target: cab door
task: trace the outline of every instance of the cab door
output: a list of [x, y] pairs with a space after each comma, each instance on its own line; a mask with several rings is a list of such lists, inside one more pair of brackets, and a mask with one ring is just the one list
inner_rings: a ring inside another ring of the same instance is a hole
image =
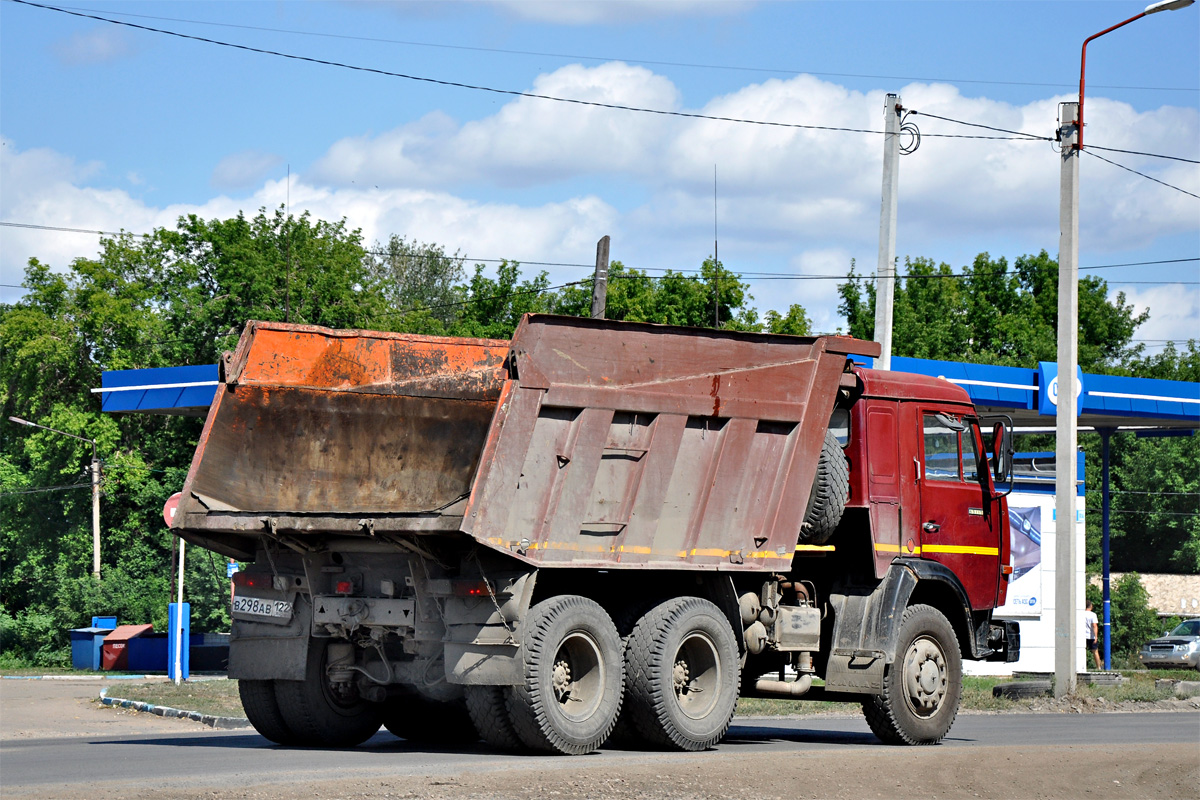
[[973, 609], [991, 608], [995, 603], [1001, 548], [1002, 522], [993, 510], [985, 461], [981, 460], [982, 442], [976, 422], [958, 412], [925, 407], [920, 413], [922, 456], [920, 483], [921, 520], [921, 554], [923, 558], [942, 563], [958, 577], [965, 589]]

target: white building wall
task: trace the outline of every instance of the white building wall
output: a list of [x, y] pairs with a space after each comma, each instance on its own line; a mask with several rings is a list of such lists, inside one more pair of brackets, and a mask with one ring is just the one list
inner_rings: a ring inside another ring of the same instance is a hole
[[[964, 661], [964, 673], [971, 675], [1011, 675], [1014, 671], [1053, 673], [1055, 645], [1054, 637], [1056, 606], [1054, 594], [1057, 535], [1058, 526], [1054, 516], [1054, 495], [1050, 493], [1016, 490], [1008, 497], [1009, 508], [1041, 509], [1041, 557], [1037, 575], [1040, 580], [1030, 582], [1030, 573], [1009, 586], [1009, 603], [996, 613], [997, 618], [1018, 620], [1021, 632], [1021, 658], [1013, 663]], [[1074, 584], [1074, 608], [1067, 611], [1076, 614], [1079, 639], [1075, 644], [1077, 671], [1082, 672], [1093, 668], [1084, 645], [1083, 620], [1085, 596], [1085, 546], [1084, 497], [1077, 497], [1077, 517], [1072, 545], [1076, 548], [1077, 575]], [[1013, 604], [1016, 595], [1023, 599], [1034, 598], [1033, 608], [1027, 604]]]

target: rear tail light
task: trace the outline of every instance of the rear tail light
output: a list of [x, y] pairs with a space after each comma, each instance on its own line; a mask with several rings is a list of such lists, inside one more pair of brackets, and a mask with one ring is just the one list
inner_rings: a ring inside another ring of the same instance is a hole
[[340, 594], [348, 595], [353, 593], [354, 586], [352, 581], [346, 581], [344, 580], [336, 582], [335, 587], [335, 593]]
[[232, 578], [234, 585], [238, 587], [273, 588], [273, 575], [265, 573], [252, 573], [244, 571], [239, 571], [233, 574]]
[[460, 580], [454, 582], [454, 594], [458, 597], [486, 597], [492, 594], [487, 580]]

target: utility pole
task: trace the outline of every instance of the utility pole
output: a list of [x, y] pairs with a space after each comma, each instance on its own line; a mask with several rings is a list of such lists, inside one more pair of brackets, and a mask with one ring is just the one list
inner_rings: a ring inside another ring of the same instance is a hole
[[606, 307], [606, 298], [609, 263], [610, 237], [606, 234], [597, 243], [591, 311], [591, 318], [596, 319], [605, 319]]
[[94, 442], [93, 443], [93, 455], [90, 467], [92, 498], [92, 527], [93, 549], [93, 577], [98, 581], [100, 577], [100, 487], [101, 469]]
[[874, 337], [881, 345], [881, 354], [875, 361], [875, 369], [889, 370], [892, 350], [892, 329], [895, 276], [895, 261], [898, 191], [898, 167], [900, 152], [902, 102], [899, 95], [888, 93], [885, 98], [885, 125], [882, 194], [877, 272]]
[[1055, 697], [1060, 698], [1075, 691], [1077, 676], [1076, 648], [1078, 643], [1075, 594], [1077, 582], [1076, 523], [1077, 487], [1077, 407], [1075, 388], [1078, 359], [1078, 290], [1079, 126], [1077, 101], [1060, 104], [1061, 125], [1059, 132], [1061, 151], [1060, 194], [1060, 235], [1058, 297], [1055, 513]]

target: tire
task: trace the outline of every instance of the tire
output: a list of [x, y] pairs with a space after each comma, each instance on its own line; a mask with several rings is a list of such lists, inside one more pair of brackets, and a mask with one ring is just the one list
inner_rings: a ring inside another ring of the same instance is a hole
[[507, 708], [506, 701], [507, 687], [497, 686], [465, 686], [466, 709], [476, 732], [485, 742], [493, 747], [504, 750], [519, 750], [523, 743], [517, 734]]
[[302, 681], [275, 680], [275, 692], [279, 709], [283, 720], [296, 737], [296, 745], [315, 746], [348, 747], [358, 745], [376, 733], [382, 724], [383, 709], [381, 704], [368, 703], [356, 697], [349, 698], [337, 697], [325, 675], [325, 639], [313, 639], [310, 644], [306, 667], [306, 679]]
[[623, 666], [620, 637], [610, 617], [599, 604], [582, 596], [564, 595], [545, 600], [531, 609], [523, 625], [522, 652], [524, 671], [524, 683], [507, 689], [506, 705], [515, 731], [521, 742], [529, 749], [566, 754], [582, 754], [595, 750], [605, 742], [616, 723], [623, 696]]
[[441, 745], [473, 743], [479, 738], [468, 714], [465, 702], [461, 699], [456, 701], [435, 701], [413, 695], [391, 698], [385, 705], [383, 712], [383, 723], [387, 730], [397, 737], [414, 743]]
[[896, 659], [885, 672], [883, 694], [864, 701], [863, 708], [869, 727], [884, 743], [896, 745], [930, 745], [941, 741], [951, 728], [959, 707], [962, 682], [962, 664], [958, 641], [950, 624], [943, 614], [931, 606], [917, 604], [906, 609], [902, 619]]
[[833, 534], [841, 520], [847, 502], [849, 490], [849, 468], [844, 454], [833, 431], [826, 431], [816, 474], [797, 541], [808, 544], [823, 544]]
[[274, 680], [249, 680], [243, 679], [238, 681], [238, 689], [242, 705], [248, 719], [259, 734], [276, 744], [292, 745], [297, 743], [297, 738], [284, 720], [276, 698]]
[[728, 731], [737, 703], [740, 683], [739, 652], [734, 632], [725, 616], [713, 603], [699, 597], [682, 597], [662, 603], [642, 617], [629, 638], [626, 649], [626, 681], [630, 719], [639, 736], [648, 743], [665, 748], [692, 751], [707, 749], [721, 740]]

